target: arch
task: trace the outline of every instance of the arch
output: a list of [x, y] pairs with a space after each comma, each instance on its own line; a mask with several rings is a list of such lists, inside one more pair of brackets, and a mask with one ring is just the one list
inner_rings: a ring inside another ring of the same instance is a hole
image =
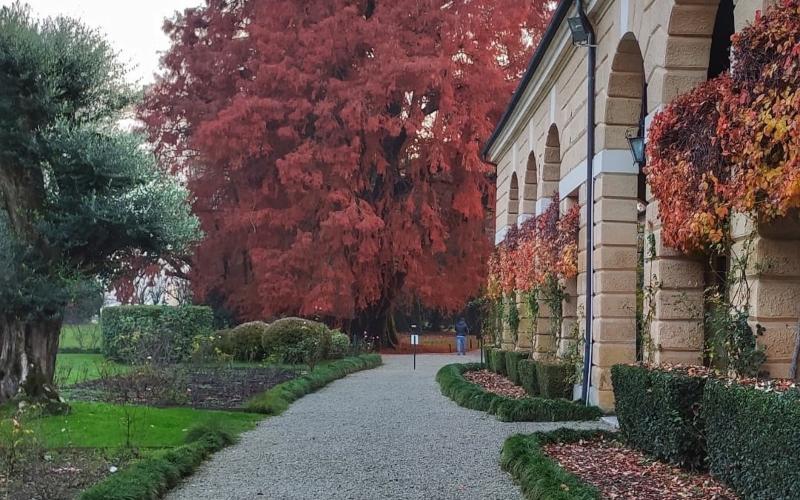
[[731, 46], [731, 37], [735, 31], [735, 21], [734, 12], [735, 6], [732, 0], [720, 0], [715, 20], [712, 36], [707, 74], [707, 79], [713, 79], [730, 68], [730, 59], [729, 54]]
[[507, 225], [511, 226], [517, 223], [519, 204], [519, 186], [516, 172], [512, 172], [511, 181], [509, 192], [509, 198], [507, 210]]
[[561, 163], [560, 136], [558, 128], [556, 124], [551, 124], [548, 130], [545, 142], [543, 165], [539, 174], [538, 185], [538, 197], [540, 200], [545, 199], [551, 199], [553, 194], [558, 188], [558, 184], [561, 177]]
[[529, 154], [523, 179], [524, 183], [522, 189], [522, 194], [520, 202], [519, 215], [521, 216], [534, 215], [536, 202], [538, 198], [537, 188], [538, 182], [538, 168], [534, 152], [532, 150]]

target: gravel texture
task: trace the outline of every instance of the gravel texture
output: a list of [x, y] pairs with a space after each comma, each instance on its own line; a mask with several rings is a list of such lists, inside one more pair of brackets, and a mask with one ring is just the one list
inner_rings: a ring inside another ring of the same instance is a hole
[[461, 408], [440, 393], [434, 374], [445, 364], [477, 360], [476, 355], [461, 357], [454, 355], [418, 355], [414, 371], [411, 356], [383, 356], [384, 366], [351, 375], [297, 401], [283, 415], [265, 420], [254, 430], [244, 434], [240, 443], [217, 453], [180, 487], [167, 496], [167, 500], [238, 499], [352, 499], [356, 500], [407, 499], [493, 499], [514, 500], [523, 498], [510, 476], [499, 468], [499, 452], [508, 435], [567, 426], [578, 428], [603, 427], [597, 422], [571, 423], [502, 423], [482, 412]]

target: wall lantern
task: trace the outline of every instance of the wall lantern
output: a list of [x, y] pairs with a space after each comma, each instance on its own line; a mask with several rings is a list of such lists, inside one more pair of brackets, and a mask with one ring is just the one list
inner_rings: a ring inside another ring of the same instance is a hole
[[571, 32], [573, 43], [573, 45], [586, 45], [589, 41], [589, 35], [591, 28], [588, 19], [585, 19], [585, 16], [577, 16], [575, 17], [568, 18], [568, 26]]
[[641, 168], [646, 165], [645, 142], [644, 136], [638, 130], [633, 129], [626, 131], [626, 137], [629, 143], [630, 149], [635, 163]]

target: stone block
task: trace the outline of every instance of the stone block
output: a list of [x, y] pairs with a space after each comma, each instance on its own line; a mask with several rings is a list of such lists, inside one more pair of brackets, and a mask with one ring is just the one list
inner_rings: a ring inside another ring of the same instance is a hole
[[654, 361], [657, 363], [666, 363], [692, 365], [702, 365], [702, 352], [692, 351], [682, 351], [662, 350], [655, 352]]
[[611, 372], [610, 368], [595, 366], [593, 366], [591, 370], [591, 387], [596, 388], [602, 391], [606, 391], [613, 390], [611, 379]]
[[656, 259], [648, 264], [649, 269], [648, 275], [655, 275], [662, 289], [695, 289], [702, 290], [704, 286], [703, 264], [697, 260], [679, 259]]
[[661, 320], [700, 320], [703, 316], [703, 296], [702, 291], [698, 290], [670, 291], [672, 290], [658, 290], [655, 294], [655, 318]]
[[611, 270], [605, 269], [595, 272], [594, 279], [595, 279], [594, 288], [597, 293], [612, 292], [635, 293], [637, 286], [637, 278], [635, 270]]
[[632, 342], [618, 343], [594, 342], [592, 346], [592, 362], [593, 366], [606, 367], [610, 367], [616, 364], [621, 364], [632, 363], [636, 361], [636, 351], [635, 342], [631, 341]]
[[618, 294], [602, 293], [594, 296], [593, 300], [594, 318], [602, 317], [603, 318], [622, 318], [624, 319], [635, 318], [636, 300], [635, 293], [622, 293]]
[[783, 360], [772, 360], [768, 359], [760, 368], [760, 369], [769, 373], [769, 377], [774, 378], [793, 378], [793, 376], [790, 372], [791, 363], [789, 359]]
[[589, 404], [600, 407], [603, 411], [610, 412], [614, 410], [614, 394], [613, 390], [600, 390], [590, 386], [589, 393]]
[[753, 253], [749, 263], [748, 275], [753, 276], [759, 275], [767, 277], [796, 278], [795, 281], [800, 281], [800, 241], [782, 241], [757, 237], [752, 246]]
[[601, 221], [595, 225], [595, 236], [597, 244], [627, 245], [636, 250], [638, 235], [638, 228], [636, 223], [628, 222], [607, 222]]
[[635, 199], [637, 194], [637, 176], [630, 174], [616, 174], [606, 173], [598, 176], [594, 182], [594, 195], [596, 202], [603, 198], [614, 198]]
[[673, 7], [669, 22], [669, 31], [670, 35], [680, 35], [710, 37], [713, 32], [716, 18], [717, 9], [717, 5], [688, 5], [678, 4]]
[[651, 327], [651, 332], [653, 344], [656, 349], [669, 350], [694, 351], [702, 352], [705, 338], [703, 324], [698, 321], [666, 320], [657, 320], [652, 322]]
[[753, 320], [764, 321], [768, 319], [796, 319], [800, 313], [800, 281], [792, 282], [757, 280], [751, 284], [750, 288]]
[[[758, 345], [766, 345], [766, 349], [765, 353], [768, 360], [791, 359], [794, 349], [797, 332], [797, 322], [773, 322], [760, 322], [761, 326], [765, 328], [765, 332], [762, 336], [758, 336], [757, 341]], [[756, 321], [750, 321], [751, 326], [755, 332]]]
[[604, 222], [623, 222], [636, 223], [638, 218], [638, 212], [636, 198], [625, 199], [621, 198], [603, 198], [595, 203], [594, 212], [594, 219], [595, 223]]
[[636, 325], [635, 318], [608, 318], [604, 317], [600, 318], [593, 318], [593, 333], [592, 331], [593, 340], [597, 342], [631, 342], [635, 341], [636, 335]]
[[613, 269], [624, 270], [635, 270], [637, 266], [638, 256], [635, 246], [604, 246], [594, 249], [593, 256], [593, 265], [595, 270]]
[[605, 103], [598, 101], [598, 108], [604, 111], [605, 122], [612, 125], [619, 125], [634, 126], [638, 121], [641, 110], [641, 100], [636, 98], [624, 97], [614, 97], [610, 96], [606, 98]]

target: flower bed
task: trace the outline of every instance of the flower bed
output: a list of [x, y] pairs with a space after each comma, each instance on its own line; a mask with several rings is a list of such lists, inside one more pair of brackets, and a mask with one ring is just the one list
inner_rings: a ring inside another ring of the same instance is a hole
[[487, 370], [466, 371], [463, 375], [466, 380], [481, 387], [485, 390], [503, 396], [515, 399], [523, 398], [528, 396], [523, 388], [515, 385], [507, 378]]

